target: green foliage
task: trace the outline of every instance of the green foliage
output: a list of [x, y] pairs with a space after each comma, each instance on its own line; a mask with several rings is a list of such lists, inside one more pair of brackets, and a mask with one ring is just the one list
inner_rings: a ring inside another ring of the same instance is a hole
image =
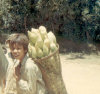
[[100, 0], [0, 0], [0, 29], [5, 31], [6, 32], [22, 32], [26, 33], [26, 31], [32, 27], [38, 28], [41, 24], [42, 25], [46, 26], [48, 30], [52, 30], [53, 32], [61, 35], [68, 38], [75, 40], [80, 40], [82, 41], [89, 40], [89, 36], [90, 37], [94, 40], [100, 40], [100, 36], [99, 38], [100, 32], [100, 21]]

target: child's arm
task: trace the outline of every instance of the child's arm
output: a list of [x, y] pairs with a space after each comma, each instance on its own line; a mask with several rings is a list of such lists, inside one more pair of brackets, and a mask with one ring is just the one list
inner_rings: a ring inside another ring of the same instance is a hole
[[[19, 91], [19, 93], [21, 93], [21, 94], [36, 94], [36, 81], [37, 81], [36, 72], [33, 65], [32, 65], [26, 67], [25, 72], [26, 74], [25, 74], [26, 76], [25, 76], [26, 78], [25, 79], [23, 78], [20, 79], [18, 83], [18, 91]], [[26, 80], [25, 80], [26, 79]]]
[[25, 69], [26, 77], [25, 79], [27, 80], [21, 79], [19, 81], [18, 88], [18, 92], [19, 90], [21, 94], [45, 94], [44, 83], [42, 79], [41, 73], [38, 68], [34, 63], [30, 63], [26, 65], [26, 71]]
[[3, 50], [1, 44], [0, 45], [0, 81], [5, 78], [7, 70], [8, 65], [8, 61], [7, 58], [6, 58]]

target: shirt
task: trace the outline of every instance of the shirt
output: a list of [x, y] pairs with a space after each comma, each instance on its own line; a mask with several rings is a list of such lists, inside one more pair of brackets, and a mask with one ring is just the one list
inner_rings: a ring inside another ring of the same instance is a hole
[[[21, 75], [20, 74], [20, 79], [16, 84], [16, 81], [14, 77], [12, 77], [12, 79], [10, 81], [14, 82], [12, 83], [9, 91], [15, 91], [15, 93], [13, 94], [16, 94], [16, 90], [17, 92], [17, 94], [42, 94], [46, 94], [46, 89], [45, 84], [42, 78], [42, 75], [40, 70], [33, 60], [30, 58], [29, 57], [27, 53], [26, 55], [21, 63], [20, 73]], [[10, 53], [6, 55], [7, 58], [9, 62], [7, 73], [6, 82], [8, 78], [9, 80], [9, 74], [11, 74], [11, 71], [9, 70], [13, 70], [12, 68], [14, 65], [14, 63]]]

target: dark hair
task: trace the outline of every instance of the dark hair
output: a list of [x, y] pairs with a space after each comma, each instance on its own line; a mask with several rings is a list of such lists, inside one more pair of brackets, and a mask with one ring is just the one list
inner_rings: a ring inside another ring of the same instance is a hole
[[17, 43], [21, 45], [23, 45], [24, 49], [27, 50], [28, 48], [28, 42], [29, 44], [28, 38], [25, 34], [21, 33], [13, 33], [15, 34], [11, 34], [6, 41], [7, 44], [8, 42], [9, 46], [13, 46], [13, 44]]

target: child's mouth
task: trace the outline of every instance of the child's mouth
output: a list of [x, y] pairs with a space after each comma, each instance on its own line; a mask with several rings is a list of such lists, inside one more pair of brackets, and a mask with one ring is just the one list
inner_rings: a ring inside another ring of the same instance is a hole
[[14, 55], [15, 58], [19, 57], [19, 55]]

